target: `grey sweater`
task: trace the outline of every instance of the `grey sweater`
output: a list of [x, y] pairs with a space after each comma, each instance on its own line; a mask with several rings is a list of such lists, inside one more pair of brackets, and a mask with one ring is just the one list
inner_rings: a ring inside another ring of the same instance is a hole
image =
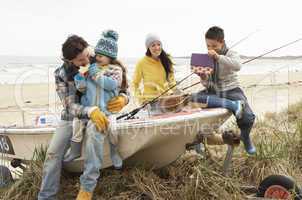
[[[219, 70], [218, 79], [216, 84], [216, 88], [217, 92], [229, 90], [239, 87], [239, 83], [237, 75], [237, 73], [241, 68], [242, 65], [240, 60], [241, 60], [239, 55], [237, 52], [230, 50], [229, 49], [226, 55], [219, 55], [219, 56], [217, 61], [219, 65]], [[204, 87], [208, 88], [209, 84], [209, 77], [203, 77], [205, 78], [201, 78], [201, 83], [202, 83]]]

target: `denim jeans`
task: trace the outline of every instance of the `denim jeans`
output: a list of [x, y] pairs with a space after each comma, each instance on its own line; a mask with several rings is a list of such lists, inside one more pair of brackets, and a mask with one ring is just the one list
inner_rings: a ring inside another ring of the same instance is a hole
[[72, 121], [67, 121], [61, 120], [53, 136], [47, 151], [46, 158], [44, 163], [43, 172], [43, 176], [40, 191], [38, 195], [38, 200], [52, 200], [57, 199], [56, 195], [59, 189], [62, 165], [63, 158], [70, 144], [70, 140], [72, 136]]
[[191, 97], [197, 100], [195, 101], [201, 103], [206, 104], [208, 108], [225, 108], [231, 111], [235, 116], [237, 108], [237, 107], [235, 103], [237, 101], [233, 101], [225, 98], [221, 98], [215, 95], [196, 95]]
[[249, 136], [255, 120], [255, 116], [252, 110], [249, 105], [246, 97], [244, 93], [241, 88], [238, 87], [231, 90], [223, 91], [222, 92], [208, 91], [204, 90], [194, 94], [192, 94], [192, 98], [191, 101], [196, 102], [202, 103], [204, 102], [199, 102], [200, 100], [198, 99], [204, 99], [200, 97], [203, 96], [211, 96], [228, 99], [233, 101], [237, 101], [239, 100], [244, 101], [245, 105], [242, 117], [243, 118], [237, 119], [237, 124], [241, 132], [241, 139], [243, 139], [243, 140]]
[[[84, 171], [80, 178], [81, 188], [86, 191], [93, 192], [97, 184], [98, 179], [100, 175], [100, 169], [102, 168], [103, 156], [104, 141], [107, 136], [101, 133], [96, 130], [96, 127], [90, 120], [87, 125], [86, 132], [86, 143], [84, 152], [85, 156], [84, 165]], [[121, 168], [123, 163], [121, 158], [117, 150], [116, 146], [115, 146], [109, 142], [110, 150], [110, 154], [113, 165], [116, 168]]]
[[[38, 200], [52, 200], [57, 199], [56, 195], [58, 192], [60, 184], [61, 171], [62, 167], [62, 162], [65, 154], [70, 145], [70, 141], [72, 137], [72, 121], [64, 121], [62, 120], [59, 124], [52, 139], [49, 147], [47, 151], [46, 159], [44, 163], [43, 172], [43, 177], [41, 186], [40, 191], [38, 195]], [[100, 170], [102, 166], [103, 154], [103, 147], [105, 136], [96, 130], [95, 125], [89, 120], [87, 127], [87, 131], [86, 135], [87, 139], [84, 151], [84, 170], [83, 174], [80, 178], [81, 183], [81, 187], [86, 191], [92, 192], [97, 184], [97, 180], [100, 174], [99, 170]], [[114, 145], [110, 144], [110, 153], [113, 165], [117, 168], [120, 168], [122, 165], [122, 160], [118, 153], [117, 149]]]

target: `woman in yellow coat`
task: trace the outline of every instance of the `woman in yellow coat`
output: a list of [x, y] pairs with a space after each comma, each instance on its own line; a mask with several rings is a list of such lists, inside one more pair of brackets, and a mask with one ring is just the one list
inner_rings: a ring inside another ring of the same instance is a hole
[[153, 34], [148, 34], [145, 43], [147, 51], [145, 56], [137, 63], [133, 78], [132, 86], [134, 91], [134, 94], [139, 103], [142, 103], [151, 100], [159, 95], [170, 87], [177, 83], [176, 82], [174, 76], [173, 63], [171, 59], [163, 49], [162, 43], [160, 39], [157, 35]]

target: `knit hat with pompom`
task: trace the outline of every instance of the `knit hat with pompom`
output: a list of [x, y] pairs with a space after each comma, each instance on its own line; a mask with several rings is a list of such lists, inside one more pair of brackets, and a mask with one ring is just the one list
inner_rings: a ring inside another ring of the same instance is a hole
[[117, 58], [118, 48], [117, 42], [119, 36], [117, 32], [113, 30], [105, 30], [107, 31], [103, 31], [102, 36], [98, 42], [95, 48], [95, 53], [107, 56], [113, 59], [115, 59]]

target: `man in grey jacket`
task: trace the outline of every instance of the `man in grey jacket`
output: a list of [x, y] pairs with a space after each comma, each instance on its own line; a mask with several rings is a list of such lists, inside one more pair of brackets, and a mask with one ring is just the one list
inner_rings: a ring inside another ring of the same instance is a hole
[[248, 154], [256, 154], [256, 149], [252, 142], [250, 138], [250, 133], [255, 120], [255, 116], [248, 103], [246, 96], [241, 88], [237, 77], [237, 73], [241, 68], [240, 56], [234, 51], [228, 49], [225, 43], [224, 36], [224, 31], [220, 27], [214, 26], [207, 31], [205, 35], [208, 51], [208, 55], [214, 59], [214, 71], [210, 74], [206, 73], [202, 74], [199, 74], [201, 78], [201, 82], [206, 89], [192, 95], [192, 100], [190, 101], [197, 102], [207, 104], [207, 107], [225, 107], [225, 104], [231, 102], [228, 100], [237, 101], [241, 101], [244, 108], [241, 116], [236, 118], [238, 127], [240, 128], [241, 134], [241, 139], [244, 145], [245, 149]]

